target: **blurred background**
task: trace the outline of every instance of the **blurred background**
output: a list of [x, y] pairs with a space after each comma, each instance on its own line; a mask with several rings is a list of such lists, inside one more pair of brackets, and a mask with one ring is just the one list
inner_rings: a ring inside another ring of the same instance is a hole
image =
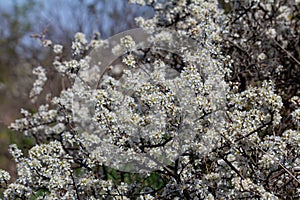
[[[58, 95], [61, 88], [60, 78], [52, 67], [52, 63], [54, 55], [49, 48], [41, 46], [41, 42], [36, 38], [42, 36], [46, 39], [52, 40], [54, 44], [63, 44], [66, 58], [71, 56], [70, 49], [73, 38], [76, 32], [84, 32], [89, 40], [95, 32], [99, 32], [104, 39], [117, 33], [136, 27], [134, 17], [141, 16], [148, 18], [153, 15], [153, 11], [148, 7], [141, 7], [134, 5], [129, 5], [126, 0], [53, 0], [49, 1], [41, 0], [0, 0], [0, 169], [8, 170], [11, 174], [14, 181], [16, 177], [16, 171], [14, 162], [7, 150], [9, 144], [15, 143], [24, 150], [29, 149], [33, 144], [32, 140], [19, 133], [12, 132], [7, 127], [16, 119], [21, 117], [19, 113], [21, 108], [23, 108], [34, 111], [41, 104], [45, 102], [44, 98], [46, 93], [52, 93], [52, 95]], [[28, 96], [36, 77], [32, 73], [32, 69], [40, 65], [47, 69], [48, 79], [43, 93], [37, 103], [33, 104], [29, 100]]]

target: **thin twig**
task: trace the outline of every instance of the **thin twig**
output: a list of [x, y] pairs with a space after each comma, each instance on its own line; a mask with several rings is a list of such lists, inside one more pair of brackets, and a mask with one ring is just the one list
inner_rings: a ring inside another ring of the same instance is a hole
[[273, 40], [277, 46], [281, 49], [288, 55], [299, 65], [300, 65], [300, 61], [295, 58], [291, 53], [286, 50], [274, 39]]

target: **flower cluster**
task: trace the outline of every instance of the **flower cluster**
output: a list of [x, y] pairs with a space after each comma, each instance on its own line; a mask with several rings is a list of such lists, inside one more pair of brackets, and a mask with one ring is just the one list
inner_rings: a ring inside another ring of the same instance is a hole
[[250, 85], [254, 86], [259, 85], [264, 80], [272, 80], [276, 85], [276, 90], [282, 98], [283, 102], [287, 102], [285, 110], [282, 117], [286, 120], [294, 109], [290, 102], [291, 97], [299, 95], [299, 81], [296, 75], [300, 73], [298, 65], [300, 65], [299, 48], [299, 13], [300, 3], [294, 0], [287, 1], [281, 0], [277, 1], [269, 0], [262, 0], [258, 1], [252, 0], [245, 0], [239, 1], [231, 0], [225, 1], [221, 0], [221, 4], [227, 14], [227, 18], [226, 22], [228, 30], [224, 35], [223, 51], [230, 55], [234, 61], [232, 67], [231, 81], [236, 81], [240, 82], [239, 88], [240, 92]]
[[32, 70], [33, 74], [38, 76], [37, 80], [34, 82], [32, 90], [30, 91], [29, 98], [31, 98], [32, 102], [35, 102], [37, 98], [38, 94], [39, 96], [43, 90], [44, 85], [47, 80], [46, 72], [44, 68], [40, 66], [37, 67]]
[[9, 180], [10, 180], [11, 177], [10, 177], [9, 173], [3, 170], [0, 170], [0, 184], [1, 188], [3, 185], [7, 185]]
[[85, 48], [85, 46], [87, 43], [87, 41], [84, 34], [82, 33], [77, 33], [75, 36], [75, 40], [72, 44], [72, 48], [74, 56], [75, 55], [80, 55], [84, 52]]

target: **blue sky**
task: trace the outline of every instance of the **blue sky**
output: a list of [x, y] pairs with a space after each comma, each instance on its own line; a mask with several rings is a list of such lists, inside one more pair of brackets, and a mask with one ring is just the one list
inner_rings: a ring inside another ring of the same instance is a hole
[[[80, 10], [80, 0], [32, 0], [32, 1], [40, 3], [33, 11], [28, 17], [30, 17], [36, 23], [36, 27], [48, 26], [49, 25], [56, 27], [57, 21], [62, 24], [62, 28], [70, 30], [75, 32], [78, 27], [74, 18], [74, 14], [79, 14]], [[126, 6], [128, 0], [100, 0], [97, 8], [98, 10], [105, 9], [106, 12], [112, 12], [113, 7], [116, 7], [121, 13], [125, 2]], [[30, 2], [30, 0], [0, 0], [0, 9], [7, 11], [12, 11], [13, 5], [20, 5]], [[99, 25], [102, 27], [102, 30], [108, 29], [109, 27], [113, 25], [108, 15], [101, 15], [101, 21], [99, 20], [95, 23], [91, 25], [92, 27], [85, 27], [91, 30], [96, 30]], [[142, 15], [143, 12], [148, 11], [146, 7], [140, 7], [133, 5], [129, 6], [135, 11], [137, 15]], [[89, 18], [87, 17], [85, 12], [82, 12], [82, 20]], [[88, 4], [94, 2], [93, 0], [84, 0], [85, 4]], [[126, 16], [124, 18], [118, 20], [125, 20]], [[83, 30], [83, 32], [87, 32], [89, 30]], [[104, 33], [103, 37], [104, 36], [109, 36]], [[101, 3], [105, 2], [107, 3], [101, 4]]]

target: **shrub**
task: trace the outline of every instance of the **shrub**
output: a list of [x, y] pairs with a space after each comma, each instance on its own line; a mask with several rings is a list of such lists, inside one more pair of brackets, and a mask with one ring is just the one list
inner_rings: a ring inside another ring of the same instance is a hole
[[[283, 126], [282, 114], [286, 108], [282, 101], [286, 93], [277, 93], [276, 88], [278, 83], [274, 76], [264, 73], [258, 84], [243, 83], [236, 73], [244, 73], [249, 64], [244, 54], [250, 52], [255, 66], [271, 55], [262, 55], [257, 47], [243, 42], [253, 30], [246, 31], [249, 25], [259, 23], [253, 18], [232, 20], [238, 15], [244, 16], [243, 9], [254, 13], [263, 6], [271, 5], [267, 2], [249, 2], [250, 8], [246, 8], [242, 1], [239, 6], [236, 1], [226, 3], [225, 10], [228, 14], [219, 8], [216, 1], [193, 0], [179, 1], [131, 0], [131, 2], [153, 7], [156, 13], [155, 17], [147, 20], [140, 18], [135, 19], [141, 28], [126, 32], [104, 41], [99, 39], [88, 41], [83, 33], [76, 34], [72, 47], [74, 59], [65, 61], [62, 56], [62, 46], [53, 45], [53, 49], [56, 55], [53, 65], [59, 73], [68, 78], [71, 86], [62, 91], [60, 96], [53, 98], [49, 104], [41, 105], [35, 114], [22, 109], [23, 118], [16, 120], [10, 128], [35, 138], [37, 144], [29, 150], [27, 156], [15, 145], [10, 145], [10, 151], [14, 158], [18, 168], [18, 179], [13, 183], [8, 184], [9, 176], [5, 171], [0, 170], [0, 184], [5, 188], [4, 199], [28, 198], [45, 199], [202, 199], [276, 199], [287, 198], [291, 199], [299, 197], [299, 146], [300, 142], [299, 123], [299, 109], [290, 111], [294, 125]], [[273, 28], [269, 27], [265, 37], [271, 41], [277, 39]], [[37, 82], [31, 94], [39, 94], [43, 83]], [[278, 51], [268, 43], [265, 47], [267, 54]], [[42, 80], [46, 79], [40, 66], [35, 72]], [[240, 33], [238, 39], [232, 37], [240, 31], [240, 27], [245, 27], [245, 32]], [[246, 50], [238, 49], [240, 43], [245, 46]], [[259, 14], [258, 19], [267, 24]], [[292, 31], [292, 25], [285, 28]], [[284, 76], [284, 80], [289, 81], [289, 77]]]

